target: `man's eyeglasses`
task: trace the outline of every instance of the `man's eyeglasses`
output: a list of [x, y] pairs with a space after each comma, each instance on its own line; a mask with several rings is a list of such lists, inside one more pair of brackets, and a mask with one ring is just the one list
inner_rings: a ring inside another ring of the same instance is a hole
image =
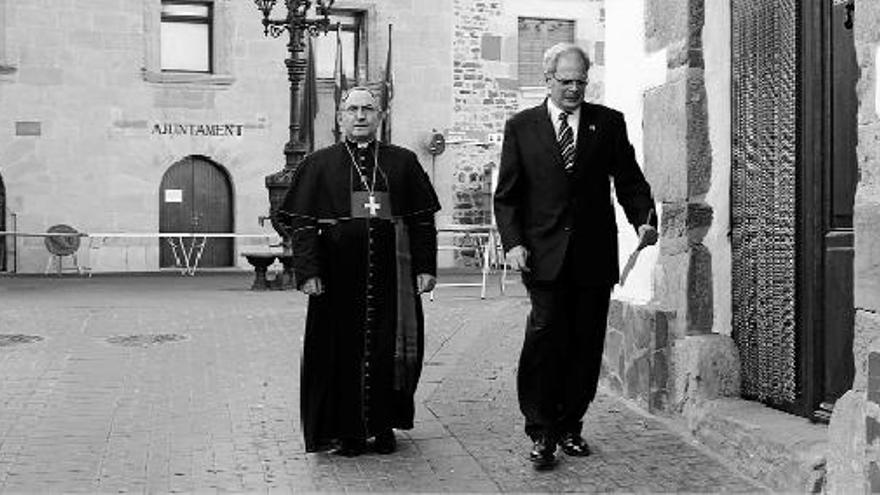
[[552, 79], [564, 86], [576, 85], [579, 88], [583, 88], [588, 84], [589, 80], [585, 78], [586, 79], [561, 79], [554, 75], [553, 74]]
[[361, 111], [365, 114], [371, 114], [378, 111], [378, 109], [371, 105], [367, 105], [363, 106], [349, 106], [342, 109], [345, 112], [351, 115], [356, 115]]

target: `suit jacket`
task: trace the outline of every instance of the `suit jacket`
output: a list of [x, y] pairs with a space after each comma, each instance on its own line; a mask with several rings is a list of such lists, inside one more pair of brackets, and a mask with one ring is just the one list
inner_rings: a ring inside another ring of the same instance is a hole
[[[633, 148], [628, 139], [622, 113], [600, 105], [582, 102], [574, 167], [570, 172], [565, 171], [555, 132], [545, 103], [519, 112], [506, 122], [498, 181], [494, 197], [495, 216], [504, 250], [523, 244], [529, 251], [529, 273], [522, 274], [527, 281], [552, 281], [558, 279], [567, 251], [571, 250], [571, 266], [566, 268], [584, 285], [613, 285], [619, 278], [617, 239], [618, 232], [610, 184], [612, 180], [617, 199], [634, 229], [645, 223], [654, 204], [650, 187], [636, 161]], [[652, 215], [651, 224], [656, 226], [656, 215]]]

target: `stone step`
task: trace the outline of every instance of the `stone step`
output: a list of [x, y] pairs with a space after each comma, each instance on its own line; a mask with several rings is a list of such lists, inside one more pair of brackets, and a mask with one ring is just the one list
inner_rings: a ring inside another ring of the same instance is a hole
[[775, 491], [809, 493], [821, 492], [825, 481], [828, 434], [827, 426], [811, 422], [807, 419], [770, 408], [760, 403], [739, 399], [725, 398], [706, 401], [686, 413], [687, 428], [698, 441], [715, 453], [728, 460], [736, 470], [763, 483]]

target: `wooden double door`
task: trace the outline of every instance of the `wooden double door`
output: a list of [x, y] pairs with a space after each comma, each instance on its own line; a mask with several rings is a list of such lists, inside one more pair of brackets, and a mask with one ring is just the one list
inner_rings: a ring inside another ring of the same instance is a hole
[[[219, 166], [207, 158], [199, 156], [190, 156], [176, 163], [169, 168], [164, 175], [160, 186], [159, 233], [234, 233], [232, 186], [227, 173]], [[232, 238], [214, 238], [208, 237], [198, 267], [203, 268], [232, 266], [234, 261], [234, 242]], [[176, 263], [175, 256], [169, 243], [164, 239], [160, 239], [160, 267], [174, 267]], [[190, 250], [195, 239], [183, 239], [183, 249]]]

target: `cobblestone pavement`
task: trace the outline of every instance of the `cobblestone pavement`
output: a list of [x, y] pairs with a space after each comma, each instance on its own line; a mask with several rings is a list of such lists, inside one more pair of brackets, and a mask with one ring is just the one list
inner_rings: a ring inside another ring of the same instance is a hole
[[399, 432], [400, 450], [392, 456], [365, 455], [354, 459], [304, 453], [298, 417], [299, 358], [306, 298], [291, 291], [251, 292], [247, 274], [203, 274], [193, 277], [171, 275], [44, 278], [34, 277], [0, 278], [0, 483], [3, 493], [62, 492], [112, 493], [243, 492], [278, 493], [319, 491], [350, 492], [690, 491], [695, 492], [759, 491], [762, 487], [726, 469], [721, 463], [663, 426], [610, 397], [602, 396], [588, 413], [586, 434], [597, 453], [584, 459], [563, 458], [555, 472], [536, 472], [530, 467], [514, 391], [514, 368], [528, 304], [519, 285], [503, 298], [495, 291], [482, 301], [474, 288], [440, 288], [433, 302], [425, 301], [428, 334], [426, 367], [418, 394], [417, 426], [410, 432]]

